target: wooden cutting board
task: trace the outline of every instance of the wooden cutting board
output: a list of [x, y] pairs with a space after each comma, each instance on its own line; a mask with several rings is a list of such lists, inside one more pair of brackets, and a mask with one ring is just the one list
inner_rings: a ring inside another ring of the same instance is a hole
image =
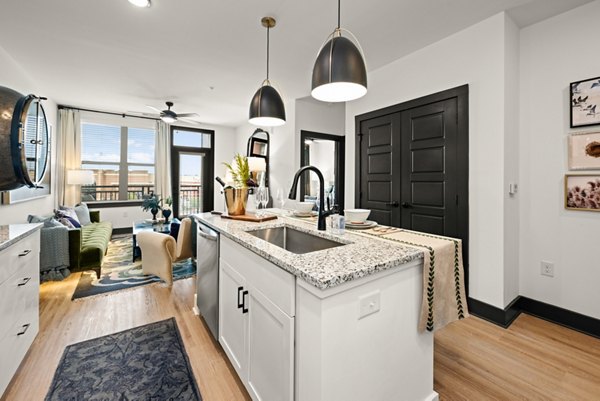
[[251, 222], [258, 222], [258, 223], [277, 219], [277, 215], [270, 215], [262, 217], [257, 217], [256, 215], [252, 214], [239, 215], [233, 216], [223, 214], [225, 215], [220, 216], [225, 219], [229, 219], [236, 220]]

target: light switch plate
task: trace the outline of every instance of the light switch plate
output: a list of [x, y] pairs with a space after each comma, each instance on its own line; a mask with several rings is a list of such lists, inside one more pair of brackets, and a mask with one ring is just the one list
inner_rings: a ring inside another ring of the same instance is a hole
[[367, 316], [377, 312], [380, 310], [380, 291], [376, 291], [371, 293], [363, 295], [359, 297], [359, 314], [358, 319], [361, 319]]

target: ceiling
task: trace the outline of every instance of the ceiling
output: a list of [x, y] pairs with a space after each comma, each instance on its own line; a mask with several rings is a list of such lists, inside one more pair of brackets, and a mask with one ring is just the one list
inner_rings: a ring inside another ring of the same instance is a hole
[[[260, 24], [261, 17], [271, 15], [277, 19], [277, 26], [271, 30], [271, 79], [286, 101], [309, 95], [312, 66], [320, 46], [335, 26], [337, 1], [331, 0], [252, 0], [152, 0], [152, 8], [140, 9], [129, 4], [127, 0], [0, 0], [0, 44], [39, 85], [39, 95], [50, 97], [60, 104], [118, 112], [135, 111], [148, 112], [147, 103], [161, 109], [167, 99], [175, 102], [175, 112], [197, 112], [204, 123], [237, 126], [246, 121], [250, 99], [265, 77], [265, 30]], [[528, 25], [586, 3], [591, 0], [370, 0], [342, 2], [342, 25], [357, 36], [365, 52], [368, 69], [373, 70], [506, 9], [520, 26]]]

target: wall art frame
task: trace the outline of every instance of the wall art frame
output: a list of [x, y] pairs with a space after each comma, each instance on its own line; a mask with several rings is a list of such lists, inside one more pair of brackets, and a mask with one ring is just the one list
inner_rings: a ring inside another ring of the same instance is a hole
[[564, 195], [565, 209], [579, 211], [589, 211], [600, 212], [600, 173], [595, 174], [566, 174], [564, 178]]
[[589, 131], [591, 132], [570, 133], [568, 140], [568, 164], [569, 170], [600, 170], [600, 131]]
[[600, 77], [596, 77], [570, 83], [570, 127], [573, 128], [600, 125]]

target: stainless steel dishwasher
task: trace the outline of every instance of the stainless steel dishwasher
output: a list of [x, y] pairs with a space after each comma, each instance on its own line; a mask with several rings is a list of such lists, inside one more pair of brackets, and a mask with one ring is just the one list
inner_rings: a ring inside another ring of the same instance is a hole
[[219, 308], [218, 303], [219, 273], [219, 233], [198, 220], [197, 241], [197, 269], [196, 302], [199, 313], [203, 317], [211, 332], [214, 338], [218, 341], [218, 312]]

